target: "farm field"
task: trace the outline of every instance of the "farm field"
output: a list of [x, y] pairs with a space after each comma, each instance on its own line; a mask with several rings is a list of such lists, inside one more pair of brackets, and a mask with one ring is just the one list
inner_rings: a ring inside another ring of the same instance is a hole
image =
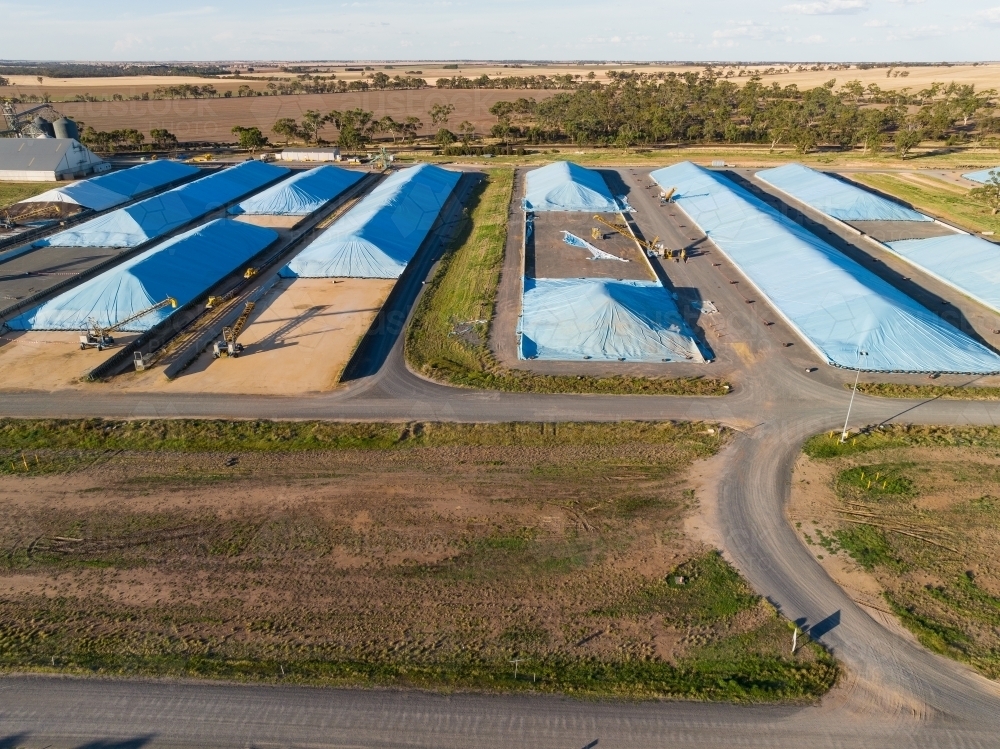
[[437, 688], [757, 701], [814, 699], [831, 686], [838, 672], [830, 656], [810, 643], [788, 654], [789, 627], [716, 553], [684, 536], [682, 520], [692, 510], [699, 481], [691, 471], [728, 441], [728, 434], [706, 424], [360, 424], [244, 422], [3, 422], [0, 431], [7, 510], [0, 525], [1, 668], [15, 671], [188, 676], [323, 684], [408, 685]]
[[808, 442], [795, 470], [789, 515], [805, 542], [832, 576], [875, 616], [898, 629], [904, 626], [914, 638], [933, 651], [967, 663], [992, 679], [1000, 678], [1000, 615], [1000, 569], [997, 565], [1000, 519], [1000, 431], [995, 429], [895, 427], [855, 439], [844, 447], [825, 434]]
[[[881, 67], [862, 70], [856, 67], [825, 64], [799, 66], [792, 64], [715, 65], [714, 71], [738, 84], [746, 81], [754, 73], [759, 74], [766, 84], [795, 85], [803, 89], [819, 86], [834, 77], [840, 83], [857, 79], [865, 86], [873, 83], [886, 90], [925, 88], [937, 81], [976, 85], [980, 90], [1000, 86], [1000, 64], [985, 63], [977, 65], [942, 65]], [[475, 78], [485, 74], [493, 78], [505, 76], [554, 76], [571, 75], [586, 78], [593, 72], [595, 81], [608, 82], [608, 71], [633, 71], [651, 74], [662, 72], [686, 73], [704, 71], [706, 64], [689, 65], [627, 62], [594, 64], [543, 62], [508, 66], [501, 63], [479, 62], [405, 62], [346, 64], [319, 63], [301, 66], [324, 76], [334, 73], [338, 80], [357, 81], [375, 72], [421, 77], [433, 86], [438, 79], [459, 76]], [[257, 66], [253, 72], [236, 77], [217, 78], [193, 76], [135, 76], [76, 78], [43, 78], [41, 84], [33, 75], [6, 75], [17, 94], [38, 95], [48, 93], [55, 101], [85, 92], [98, 96], [118, 93], [129, 95], [151, 92], [158, 87], [211, 84], [220, 92], [247, 84], [255, 90], [265, 90], [267, 82], [264, 78], [294, 79], [298, 73]], [[347, 67], [371, 69], [348, 71]]]
[[[388, 115], [401, 121], [412, 114], [424, 122], [423, 135], [435, 133], [428, 113], [435, 104], [452, 104], [455, 108], [448, 122], [453, 128], [465, 120], [471, 121], [480, 135], [487, 134], [496, 120], [488, 111], [497, 101], [531, 96], [538, 100], [554, 95], [557, 91], [441, 90], [431, 88], [418, 90], [381, 91], [232, 98], [171, 99], [140, 101], [63, 102], [56, 105], [60, 113], [97, 130], [135, 128], [148, 136], [152, 128], [165, 128], [182, 141], [230, 143], [234, 140], [231, 130], [233, 126], [258, 127], [279, 146], [282, 141], [270, 129], [279, 118], [300, 120], [306, 111], [315, 110], [326, 113], [334, 109], [343, 110], [358, 108], [373, 112], [376, 119]], [[328, 133], [319, 133], [332, 138], [336, 131], [331, 127]]]

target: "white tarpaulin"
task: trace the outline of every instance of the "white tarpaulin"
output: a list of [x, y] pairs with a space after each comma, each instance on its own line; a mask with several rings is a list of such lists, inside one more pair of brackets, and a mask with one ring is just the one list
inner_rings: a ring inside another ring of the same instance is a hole
[[982, 374], [1000, 372], [1000, 357], [959, 331], [886, 282], [721, 175], [686, 162], [651, 173], [660, 186], [677, 188], [676, 204], [690, 216], [800, 335], [831, 365], [875, 371], [963, 373]]
[[650, 362], [705, 361], [688, 327], [678, 311], [673, 299], [660, 283], [647, 281], [618, 281], [606, 279], [537, 279], [526, 277], [524, 281], [519, 353], [521, 358], [529, 359], [581, 361], [589, 359], [611, 361]]
[[931, 222], [933, 219], [896, 202], [880, 196], [830, 175], [793, 163], [776, 168], [760, 171], [755, 175], [763, 181], [824, 214], [845, 222], [862, 221], [902, 221]]
[[559, 211], [601, 213], [618, 212], [627, 207], [624, 202], [620, 203], [614, 198], [600, 173], [583, 167], [571, 162], [560, 161], [527, 172], [525, 195], [522, 204], [524, 210], [534, 212]]
[[279, 272], [284, 277], [313, 277], [398, 278], [423, 242], [460, 177], [459, 173], [428, 164], [421, 164], [395, 173], [380, 184], [360, 202], [324, 232]]
[[888, 247], [898, 255], [923, 271], [935, 277], [965, 295], [1000, 313], [1000, 246], [972, 235], [956, 234], [923, 239], [889, 242]]

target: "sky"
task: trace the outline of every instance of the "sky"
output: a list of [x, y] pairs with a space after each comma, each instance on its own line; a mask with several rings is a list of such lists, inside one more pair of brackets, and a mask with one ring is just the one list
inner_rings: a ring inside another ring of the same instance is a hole
[[1000, 32], [1000, 0], [509, 0], [359, 0], [351, 2], [292, 0], [286, 3], [255, 0], [204, 2], [177, 0], [164, 4], [117, 0], [97, 2], [49, 0], [37, 4], [0, 2], [0, 14], [5, 20], [0, 59], [136, 61], [199, 60], [423, 60], [792, 61], [990, 61], [1000, 59], [995, 40]]

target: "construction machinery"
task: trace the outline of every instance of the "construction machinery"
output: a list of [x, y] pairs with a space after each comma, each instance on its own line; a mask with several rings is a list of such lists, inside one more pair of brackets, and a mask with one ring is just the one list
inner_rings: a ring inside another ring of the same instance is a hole
[[[241, 284], [223, 295], [209, 296], [206, 302], [206, 310], [211, 310], [227, 302], [235, 296], [243, 285]], [[248, 267], [245, 271], [243, 277], [246, 281], [258, 276], [259, 269], [252, 267]]]
[[4, 99], [2, 103], [2, 111], [8, 129], [0, 131], [0, 136], [33, 138], [41, 136], [46, 134], [36, 126], [29, 116], [42, 110], [50, 110], [59, 114], [48, 102], [17, 113], [13, 101]]
[[88, 330], [79, 337], [80, 349], [84, 350], [88, 348], [95, 347], [100, 351], [115, 344], [112, 333], [119, 330], [128, 324], [151, 313], [168, 306], [177, 308], [177, 300], [170, 296], [163, 300], [107, 327], [100, 326], [94, 317], [88, 317]]
[[13, 228], [19, 224], [23, 224], [26, 220], [31, 219], [38, 220], [46, 218], [56, 219], [60, 218], [60, 204], [56, 203], [41, 203], [38, 207], [22, 211], [13, 216], [10, 214], [9, 209], [0, 216], [0, 222], [7, 228]]
[[672, 187], [667, 192], [661, 191], [660, 196], [660, 200], [662, 206], [671, 202], [676, 191], [677, 187]]
[[619, 224], [610, 222], [600, 216], [595, 214], [593, 218], [596, 221], [629, 239], [634, 241], [651, 253], [658, 255], [662, 255], [664, 248], [658, 237], [656, 237], [650, 242], [640, 239], [633, 234], [625, 224]]
[[383, 171], [389, 168], [394, 160], [394, 156], [388, 153], [387, 149], [385, 147], [381, 147], [379, 151], [372, 158], [371, 165], [373, 170]]
[[224, 354], [235, 359], [243, 350], [243, 346], [237, 340], [244, 329], [255, 306], [254, 302], [246, 302], [242, 313], [231, 327], [224, 327], [222, 333], [223, 338], [213, 344], [213, 358], [218, 359]]

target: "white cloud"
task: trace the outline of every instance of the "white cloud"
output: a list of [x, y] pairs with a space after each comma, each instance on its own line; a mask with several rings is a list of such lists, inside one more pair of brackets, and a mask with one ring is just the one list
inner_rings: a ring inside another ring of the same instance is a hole
[[889, 0], [887, 1], [894, 4], [907, 5], [911, 5], [922, 4], [926, 0]]
[[993, 24], [1000, 24], [1000, 6], [980, 11], [976, 14], [977, 18], [985, 22]]
[[752, 21], [739, 21], [737, 22], [730, 22], [730, 28], [715, 30], [712, 35], [713, 39], [718, 40], [740, 38], [746, 38], [759, 39], [764, 37], [770, 30], [766, 24], [758, 24]]
[[879, 28], [887, 26], [887, 21], [880, 19], [873, 19], [866, 21], [863, 25], [864, 27], [875, 28]]
[[913, 40], [940, 37], [946, 34], [945, 30], [936, 25], [926, 25], [928, 26], [913, 27], [894, 31], [890, 33], [885, 37], [886, 41]]
[[824, 42], [824, 38], [820, 35], [814, 34], [799, 41], [799, 43], [808, 44], [820, 44]]
[[146, 44], [147, 40], [142, 37], [132, 33], [127, 33], [125, 36], [116, 40], [113, 47], [113, 51], [117, 53], [126, 51], [140, 47]]
[[868, 8], [868, 0], [816, 0], [812, 2], [795, 3], [781, 7], [784, 11], [808, 15], [846, 14], [859, 12]]

